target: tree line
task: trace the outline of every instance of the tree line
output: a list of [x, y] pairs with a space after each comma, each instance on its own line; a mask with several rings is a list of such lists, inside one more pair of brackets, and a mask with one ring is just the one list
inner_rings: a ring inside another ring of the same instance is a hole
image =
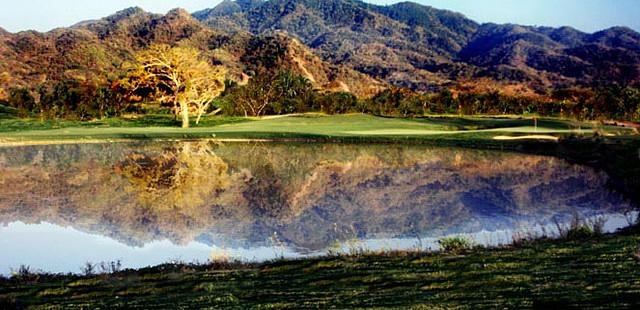
[[408, 117], [443, 114], [472, 115], [531, 115], [574, 118], [584, 120], [610, 119], [640, 121], [640, 88], [624, 87], [612, 87], [596, 89], [569, 88], [555, 90], [547, 96], [540, 97], [509, 95], [496, 91], [480, 93], [476, 92], [460, 92], [446, 89], [435, 93], [419, 93], [406, 88], [393, 87], [386, 89], [367, 99], [356, 98], [353, 94], [344, 92], [330, 92], [314, 90], [312, 84], [304, 77], [288, 71], [281, 71], [274, 75], [257, 75], [247, 85], [241, 86], [229, 81], [225, 91], [216, 103], [226, 115], [251, 116], [273, 115], [293, 113], [320, 112], [331, 114], [354, 113], [364, 113], [383, 116]]
[[312, 112], [321, 112], [329, 114], [354, 113], [365, 113], [384, 116], [417, 117], [432, 114], [484, 115], [527, 114], [587, 119], [640, 120], [640, 89], [631, 87], [611, 87], [596, 89], [572, 88], [558, 89], [543, 97], [508, 95], [496, 91], [481, 93], [456, 91], [445, 89], [436, 93], [419, 93], [406, 88], [391, 87], [370, 98], [362, 99], [346, 92], [329, 92], [316, 89], [308, 79], [291, 71], [260, 67], [255, 70], [252, 78], [244, 85], [225, 79], [226, 71], [222, 66], [214, 65], [203, 59], [198, 51], [191, 48], [156, 45], [135, 54], [132, 61], [123, 66], [123, 74], [119, 79], [100, 85], [94, 83], [67, 80], [56, 83], [53, 87], [17, 88], [10, 89], [7, 99], [1, 104], [15, 108], [21, 117], [36, 116], [43, 118], [70, 118], [86, 120], [118, 116], [124, 113], [145, 113], [142, 103], [154, 103], [164, 107], [182, 121], [183, 127], [189, 127], [189, 116], [195, 116], [197, 123], [204, 114], [219, 114], [241, 116], [257, 116]]

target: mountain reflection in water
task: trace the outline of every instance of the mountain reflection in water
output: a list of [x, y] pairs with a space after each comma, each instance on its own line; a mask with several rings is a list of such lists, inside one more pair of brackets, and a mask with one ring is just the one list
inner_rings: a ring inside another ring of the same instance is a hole
[[[243, 143], [186, 142], [142, 143], [35, 146], [0, 149], [0, 223], [8, 226], [0, 231], [0, 245], [12, 229], [28, 230], [27, 226], [15, 223], [54, 225], [116, 241], [123, 246], [141, 248], [161, 243], [184, 248], [194, 244], [216, 248], [247, 249], [281, 245], [293, 254], [317, 253], [330, 247], [338, 241], [363, 240], [396, 240], [488, 231], [525, 229], [558, 221], [567, 222], [576, 214], [587, 216], [619, 213], [631, 207], [622, 196], [607, 188], [607, 175], [588, 167], [572, 165], [558, 158], [487, 151], [407, 145], [387, 145]], [[21, 256], [17, 248], [13, 253], [0, 255], [0, 264], [6, 255]], [[151, 261], [176, 258], [149, 254], [154, 256]]]

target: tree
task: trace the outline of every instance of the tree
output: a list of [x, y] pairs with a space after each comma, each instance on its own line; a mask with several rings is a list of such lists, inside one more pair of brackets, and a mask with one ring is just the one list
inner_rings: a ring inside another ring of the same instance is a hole
[[18, 109], [19, 113], [22, 117], [26, 116], [35, 108], [36, 104], [35, 100], [27, 88], [12, 88], [9, 92], [9, 96], [8, 101], [10, 105], [17, 109]]
[[116, 172], [128, 179], [131, 185], [131, 189], [137, 192], [137, 197], [143, 204], [157, 206], [157, 208], [179, 208], [182, 214], [193, 212], [200, 216], [201, 207], [211, 199], [211, 194], [227, 189], [232, 183], [228, 165], [225, 161], [214, 153], [211, 145], [206, 142], [187, 142], [176, 144], [174, 148], [165, 149], [162, 153], [153, 155], [136, 152], [130, 154], [122, 161], [116, 164]]
[[10, 84], [11, 78], [10, 74], [8, 72], [4, 72], [0, 74], [0, 100], [7, 100], [9, 95], [7, 91], [4, 87]]
[[101, 86], [91, 93], [91, 97], [89, 98], [88, 107], [91, 111], [94, 117], [101, 119], [112, 116], [120, 115], [128, 106], [122, 95], [110, 87]]
[[224, 78], [227, 72], [223, 66], [214, 66], [202, 59], [200, 52], [196, 48], [184, 47], [171, 47], [167, 45], [154, 45], [147, 49], [135, 54], [136, 64], [129, 68], [129, 81], [135, 81], [133, 86], [150, 84], [154, 85], [154, 95], [158, 96], [161, 102], [168, 102], [173, 105], [174, 113], [182, 116], [182, 128], [188, 128], [190, 109], [194, 110], [197, 114], [197, 124], [214, 99], [224, 91]]
[[319, 110], [325, 113], [330, 114], [337, 114], [350, 112], [357, 111], [358, 100], [353, 94], [346, 92], [333, 92], [321, 94], [318, 98], [317, 103]]
[[277, 101], [273, 108], [273, 113], [278, 114], [284, 114], [298, 112], [305, 112], [311, 101], [313, 101], [313, 86], [309, 80], [303, 76], [289, 71], [281, 71], [276, 76], [274, 80], [277, 96]]
[[264, 74], [259, 74], [251, 78], [250, 82], [245, 86], [238, 89], [236, 93], [230, 96], [230, 100], [234, 101], [245, 116], [261, 116], [266, 114], [268, 106], [278, 99], [278, 91], [272, 78]]
[[[38, 106], [42, 116], [45, 112], [52, 118], [63, 117], [69, 117], [73, 116], [78, 112], [82, 113], [87, 111], [78, 111], [84, 102], [84, 92], [76, 80], [65, 80], [56, 83], [50, 92], [44, 87], [38, 87], [38, 91], [40, 99]], [[84, 118], [81, 114], [79, 118]]]
[[[224, 90], [225, 86], [224, 79], [225, 73], [222, 69], [211, 75], [206, 75], [202, 78], [197, 78], [191, 81], [191, 87], [187, 87], [188, 91], [186, 96], [191, 104], [193, 104], [195, 108], [197, 117], [196, 122], [198, 125], [201, 118], [207, 111], [210, 107], [214, 99], [218, 97]], [[214, 114], [222, 110], [218, 108]]]

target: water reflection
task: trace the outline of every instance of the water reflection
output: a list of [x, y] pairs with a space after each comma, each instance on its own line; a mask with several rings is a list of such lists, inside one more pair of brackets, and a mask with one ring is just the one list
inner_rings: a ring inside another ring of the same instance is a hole
[[[607, 188], [607, 175], [587, 167], [571, 165], [557, 158], [484, 151], [396, 145], [278, 144], [191, 142], [16, 147], [0, 149], [0, 223], [8, 226], [0, 231], [0, 246], [10, 247], [8, 239], [35, 244], [36, 235], [28, 235], [29, 229], [72, 229], [67, 241], [63, 238], [57, 242], [74, 242], [73, 234], [93, 235], [100, 238], [86, 243], [86, 251], [100, 251], [107, 240], [115, 240], [122, 247], [103, 259], [119, 258], [118, 253], [133, 251], [130, 256], [150, 264], [170, 260], [174, 252], [185, 253], [182, 259], [205, 261], [208, 257], [193, 249], [225, 249], [247, 259], [269, 259], [264, 249], [282, 246], [289, 256], [316, 253], [327, 249], [338, 241], [358, 240], [393, 243], [452, 234], [521, 229], [550, 224], [553, 220], [568, 221], [577, 213], [587, 216], [618, 213], [630, 207], [621, 196]], [[27, 260], [31, 255], [15, 244], [11, 251], [0, 255], [0, 265], [19, 258]], [[164, 243], [166, 252], [149, 252], [148, 247]], [[76, 271], [78, 266], [73, 264], [68, 271]], [[250, 253], [240, 249], [259, 249]]]

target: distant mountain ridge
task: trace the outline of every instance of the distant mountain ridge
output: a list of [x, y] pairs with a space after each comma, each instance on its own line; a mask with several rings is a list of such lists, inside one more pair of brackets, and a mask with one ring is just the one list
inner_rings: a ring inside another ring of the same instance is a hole
[[[327, 61], [343, 64], [392, 84], [424, 90], [478, 77], [488, 77], [498, 81], [525, 83], [540, 90], [556, 86], [581, 84], [589, 86], [610, 82], [626, 85], [640, 81], [640, 34], [628, 28], [616, 27], [592, 34], [588, 34], [569, 27], [558, 28], [487, 24], [480, 25], [461, 14], [408, 2], [385, 6], [374, 5], [354, 0], [287, 0], [251, 1], [251, 5], [239, 5], [238, 1], [225, 0], [216, 8], [194, 13], [195, 17], [213, 28], [234, 23], [233, 28], [260, 34], [275, 30], [283, 30], [307, 44]], [[236, 5], [232, 14], [225, 14], [223, 9]]]
[[[174, 9], [165, 15], [151, 14], [139, 8], [129, 8], [99, 20], [83, 22], [68, 28], [62, 28], [43, 33], [29, 31], [0, 37], [3, 44], [0, 48], [0, 74], [8, 76], [0, 81], [0, 86], [6, 90], [12, 87], [34, 87], [42, 84], [49, 85], [62, 80], [72, 79], [84, 83], [104, 83], [117, 77], [124, 62], [132, 59], [132, 53], [153, 44], [176, 44], [196, 47], [213, 61], [225, 65], [229, 70], [229, 78], [244, 84], [253, 68], [253, 63], [244, 63], [261, 56], [274, 58], [272, 71], [289, 70], [307, 77], [317, 89], [348, 91], [361, 96], [368, 96], [382, 89], [384, 84], [354, 70], [325, 62], [296, 40], [278, 33], [257, 37], [247, 33], [228, 33], [208, 28], [182, 9]], [[275, 54], [267, 46], [277, 46], [280, 53]]]
[[243, 83], [250, 77], [258, 60], [275, 56], [269, 63], [277, 70], [285, 69], [307, 76], [319, 89], [352, 91], [360, 96], [368, 96], [389, 85], [409, 87], [415, 90], [437, 90], [462, 84], [467, 85], [493, 83], [497, 85], [518, 85], [542, 94], [554, 88], [573, 86], [596, 87], [605, 84], [640, 85], [640, 33], [625, 27], [616, 27], [590, 34], [568, 27], [555, 28], [514, 25], [480, 24], [458, 13], [409, 2], [383, 6], [352, 0], [225, 0], [213, 8], [191, 14], [179, 8], [162, 15], [149, 13], [139, 8], [129, 8], [99, 20], [82, 22], [68, 28], [56, 29], [46, 33], [26, 32], [12, 34], [0, 29], [0, 87], [35, 86], [69, 78], [85, 81], [104, 81], [118, 74], [119, 66], [131, 57], [131, 53], [154, 43], [180, 44], [197, 47], [215, 62], [221, 63], [230, 68], [230, 78]]

